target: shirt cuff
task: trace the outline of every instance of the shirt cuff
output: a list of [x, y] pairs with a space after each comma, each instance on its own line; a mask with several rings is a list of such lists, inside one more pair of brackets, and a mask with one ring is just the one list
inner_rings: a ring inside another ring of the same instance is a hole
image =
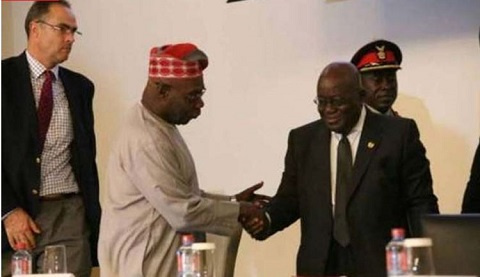
[[6, 215], [3, 215], [1, 219], [2, 221], [7, 218], [10, 214], [14, 212], [17, 208], [15, 208], [13, 209], [5, 214]]

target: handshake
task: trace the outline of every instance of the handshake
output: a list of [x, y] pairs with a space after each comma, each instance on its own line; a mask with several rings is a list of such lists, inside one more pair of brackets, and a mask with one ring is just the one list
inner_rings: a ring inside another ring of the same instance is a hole
[[252, 238], [257, 239], [261, 239], [268, 229], [269, 229], [270, 223], [264, 210], [264, 208], [270, 201], [271, 197], [265, 195], [255, 194], [254, 192], [259, 189], [263, 186], [263, 181], [243, 191], [235, 196], [236, 200], [240, 203], [240, 210], [238, 220], [242, 225], [243, 228], [249, 233]]

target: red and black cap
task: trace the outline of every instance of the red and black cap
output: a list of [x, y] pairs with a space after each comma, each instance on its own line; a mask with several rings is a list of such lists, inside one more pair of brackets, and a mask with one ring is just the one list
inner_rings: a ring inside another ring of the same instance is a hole
[[402, 61], [402, 54], [400, 49], [395, 43], [385, 40], [377, 40], [367, 44], [358, 50], [352, 58], [351, 61], [358, 69], [361, 72], [376, 70], [389, 69], [401, 69], [400, 65]]
[[149, 62], [149, 78], [192, 78], [202, 76], [204, 70], [208, 65], [208, 58], [204, 52], [199, 49], [193, 43], [182, 43], [178, 44], [171, 44], [158, 47], [152, 47], [150, 51]]

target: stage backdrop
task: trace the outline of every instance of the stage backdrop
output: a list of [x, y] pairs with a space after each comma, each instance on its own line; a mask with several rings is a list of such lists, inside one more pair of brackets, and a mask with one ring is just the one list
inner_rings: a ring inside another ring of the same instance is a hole
[[[435, 191], [439, 198], [441, 211], [445, 213], [460, 212], [461, 201], [475, 148], [479, 141], [480, 119], [480, 50], [479, 46], [480, 0], [453, 1], [449, 0], [250, 0], [228, 4], [223, 0], [71, 0], [80, 29], [84, 35], [77, 38], [69, 60], [65, 65], [90, 77], [96, 84], [95, 108], [99, 171], [103, 181], [109, 150], [126, 111], [139, 100], [147, 79], [148, 54], [150, 47], [173, 42], [194, 42], [210, 56], [210, 65], [205, 73], [207, 92], [204, 99], [206, 105], [200, 118], [180, 128], [194, 156], [201, 185], [205, 190], [233, 194], [261, 180], [265, 182], [263, 193], [272, 194], [276, 191], [281, 175], [289, 130], [319, 118], [312, 100], [315, 96], [317, 78], [322, 68], [332, 61], [348, 60], [359, 47], [374, 39], [384, 38], [396, 42], [403, 52], [402, 70], [398, 71], [399, 95], [395, 108], [402, 116], [416, 119], [431, 162]], [[236, 276], [289, 276], [295, 273], [295, 260], [299, 239], [299, 228], [298, 223], [264, 242], [255, 242], [244, 232], [237, 261]], [[30, 2], [2, 2], [2, 58], [19, 54], [24, 50], [26, 41], [23, 23]]]

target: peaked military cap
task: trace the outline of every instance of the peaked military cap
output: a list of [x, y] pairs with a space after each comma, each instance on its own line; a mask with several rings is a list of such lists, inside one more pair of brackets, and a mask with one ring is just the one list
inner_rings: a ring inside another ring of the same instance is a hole
[[395, 43], [385, 40], [377, 40], [367, 44], [358, 50], [354, 55], [350, 61], [357, 67], [360, 72], [364, 72], [368, 71], [386, 69], [401, 69], [400, 65], [402, 61], [402, 54], [400, 49]]

